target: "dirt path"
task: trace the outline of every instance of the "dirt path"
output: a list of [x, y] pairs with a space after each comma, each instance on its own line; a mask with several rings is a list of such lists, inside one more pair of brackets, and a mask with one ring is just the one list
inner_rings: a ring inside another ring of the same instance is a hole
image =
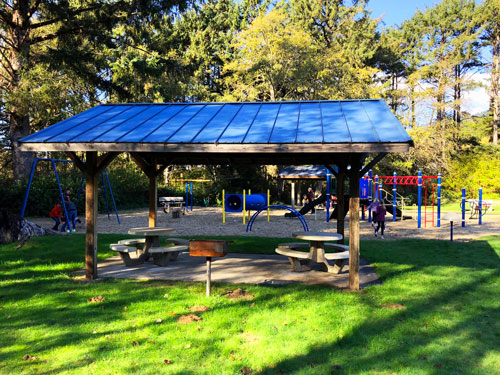
[[[265, 237], [289, 237], [294, 232], [304, 231], [299, 219], [289, 219], [284, 217], [285, 210], [272, 210], [268, 224], [266, 212], [261, 213], [254, 224], [251, 232], [246, 233], [246, 225], [242, 221], [242, 214], [226, 214], [226, 223], [222, 224], [222, 213], [221, 208], [206, 208], [194, 207], [193, 211], [189, 212], [177, 219], [158, 210], [158, 226], [175, 228], [177, 235], [185, 236], [196, 235], [245, 235]], [[441, 239], [446, 240], [450, 238], [450, 223], [448, 218], [453, 217], [455, 221], [460, 218], [459, 213], [444, 212], [441, 228], [427, 226], [417, 230], [417, 220], [408, 220], [395, 222], [387, 221], [386, 239], [416, 238], [423, 239]], [[109, 221], [106, 215], [99, 215], [98, 222], [99, 233], [127, 233], [129, 228], [147, 226], [147, 208], [120, 212], [121, 225], [117, 223], [116, 216], [111, 215]], [[459, 221], [455, 222], [454, 231], [454, 240], [473, 240], [485, 235], [500, 234], [500, 213], [491, 212], [483, 217], [483, 225], [479, 226], [476, 220], [467, 220], [465, 229], [461, 227]], [[310, 214], [305, 216], [310, 231], [317, 231], [336, 232], [336, 222], [325, 223], [325, 211], [318, 210], [316, 217]], [[374, 238], [370, 224], [365, 221], [360, 224], [361, 239], [370, 239]], [[54, 224], [50, 219], [38, 218], [28, 218], [44, 227], [49, 228]], [[84, 222], [77, 227], [77, 232], [85, 231]], [[348, 234], [348, 219], [346, 225], [346, 237]], [[388, 220], [393, 218], [389, 215]]]

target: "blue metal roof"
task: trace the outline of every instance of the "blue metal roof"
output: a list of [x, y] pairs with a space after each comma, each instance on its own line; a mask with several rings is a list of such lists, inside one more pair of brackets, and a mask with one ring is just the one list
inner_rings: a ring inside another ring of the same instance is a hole
[[[333, 175], [326, 167], [322, 166], [288, 166], [283, 168], [279, 174], [279, 177], [283, 179], [321, 179], [325, 180], [327, 175]], [[335, 166], [333, 168], [337, 173], [338, 168]]]
[[339, 101], [236, 103], [113, 104], [100, 105], [49, 127], [20, 140], [21, 143], [68, 143], [98, 143], [187, 144], [215, 143], [220, 144], [292, 144], [337, 143], [412, 143], [411, 139], [397, 119], [382, 100], [347, 100]]

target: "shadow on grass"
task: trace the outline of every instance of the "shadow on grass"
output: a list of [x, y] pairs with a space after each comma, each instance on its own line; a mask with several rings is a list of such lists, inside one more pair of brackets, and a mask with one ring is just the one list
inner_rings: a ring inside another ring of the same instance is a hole
[[[263, 374], [317, 374], [406, 373], [444, 374], [495, 373], [479, 368], [486, 354], [500, 350], [499, 309], [500, 259], [490, 244], [500, 239], [451, 244], [443, 241], [412, 240], [362, 243], [362, 256], [375, 264], [387, 284], [384, 288], [374, 287], [352, 295], [356, 302], [373, 312], [372, 316], [360, 316], [359, 324], [342, 336], [314, 344], [304, 353], [286, 358], [261, 369]], [[175, 286], [184, 290], [186, 295], [177, 295], [176, 307], [182, 314], [187, 313], [191, 293], [203, 294], [204, 284], [147, 282], [118, 280], [105, 280], [98, 283], [78, 284], [63, 276], [67, 269], [59, 264], [80, 261], [80, 254], [68, 254], [61, 250], [46, 253], [46, 257], [33, 258], [31, 253], [38, 250], [28, 248], [23, 252], [1, 248], [0, 270], [8, 270], [6, 286], [0, 289], [0, 303], [19, 301], [20, 306], [13, 306], [8, 319], [1, 313], [0, 332], [4, 333], [0, 353], [0, 363], [26, 355], [26, 345], [34, 353], [60, 348], [79, 342], [87, 342], [82, 357], [46, 370], [33, 363], [26, 363], [39, 375], [75, 371], [103, 358], [101, 345], [90, 327], [97, 327], [98, 335], [132, 334], [146, 327], [156, 328], [157, 313], [144, 322], [133, 325], [133, 307], [126, 313], [123, 306], [133, 306], [135, 302], [162, 304], [162, 295]], [[324, 298], [334, 292], [331, 288], [296, 285], [260, 286], [253, 302], [243, 300], [220, 303], [202, 316], [224, 315], [233, 307], [244, 307], [233, 312], [232, 319], [241, 321], [256, 313], [248, 306], [252, 302], [261, 306], [259, 313], [277, 311], [286, 301], [281, 298], [291, 294], [296, 299], [308, 300], [312, 295]], [[196, 342], [207, 354], [217, 355], [218, 347], [213, 345], [239, 333], [231, 320], [227, 319], [219, 323], [210, 338], [198, 338]], [[49, 332], [64, 330], [44, 338], [34, 337], [18, 345], [15, 330], [42, 326]], [[161, 328], [166, 331], [175, 330], [178, 316], [163, 314]], [[403, 304], [403, 310], [389, 310], [383, 307], [397, 288], [399, 293], [397, 303]], [[106, 344], [106, 353], [120, 355], [123, 348], [118, 341]], [[106, 301], [101, 304], [89, 304], [88, 299], [106, 289]], [[239, 286], [216, 283], [213, 287], [217, 293]], [[131, 366], [123, 371], [138, 374], [139, 369]], [[238, 373], [242, 365], [232, 364], [231, 369]], [[42, 304], [37, 299], [38, 294], [49, 300]], [[197, 373], [186, 369], [177, 374]], [[101, 243], [117, 241], [111, 237]], [[47, 270], [37, 271], [42, 266], [48, 266]], [[140, 350], [148, 349], [145, 341]]]

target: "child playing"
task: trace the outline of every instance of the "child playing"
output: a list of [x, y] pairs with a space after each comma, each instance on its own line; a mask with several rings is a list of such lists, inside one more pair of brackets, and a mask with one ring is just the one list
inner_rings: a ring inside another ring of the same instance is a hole
[[[73, 232], [76, 232], [76, 225], [77, 209], [75, 204], [70, 200], [69, 196], [66, 196], [65, 204], [68, 215], [69, 223], [64, 223], [61, 229], [61, 232], [65, 232], [63, 231], [70, 232], [71, 230], [71, 223], [73, 226]], [[66, 229], [66, 224], [68, 227], [67, 231]]]
[[376, 208], [375, 214], [376, 216], [376, 220], [377, 226], [375, 229], [375, 237], [377, 237], [378, 230], [380, 229], [381, 231], [381, 239], [384, 239], [385, 219], [385, 218], [387, 211], [384, 204], [380, 203]]
[[307, 195], [304, 194], [303, 197], [302, 202], [303, 208], [308, 202], [308, 200]]
[[55, 225], [51, 229], [57, 231], [60, 223], [61, 223], [62, 213], [61, 203], [59, 202], [57, 202], [49, 214], [50, 218], [51, 218], [55, 221]]

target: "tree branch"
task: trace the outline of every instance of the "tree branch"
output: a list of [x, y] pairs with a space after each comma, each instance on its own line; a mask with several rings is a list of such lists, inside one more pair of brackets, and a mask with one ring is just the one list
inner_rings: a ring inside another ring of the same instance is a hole
[[78, 15], [86, 12], [95, 10], [99, 8], [100, 7], [95, 6], [93, 7], [85, 8], [72, 11], [71, 11], [64, 15], [64, 16], [45, 21], [40, 22], [32, 24], [30, 28], [35, 29], [42, 27], [54, 24], [55, 23], [67, 20], [67, 19]]

